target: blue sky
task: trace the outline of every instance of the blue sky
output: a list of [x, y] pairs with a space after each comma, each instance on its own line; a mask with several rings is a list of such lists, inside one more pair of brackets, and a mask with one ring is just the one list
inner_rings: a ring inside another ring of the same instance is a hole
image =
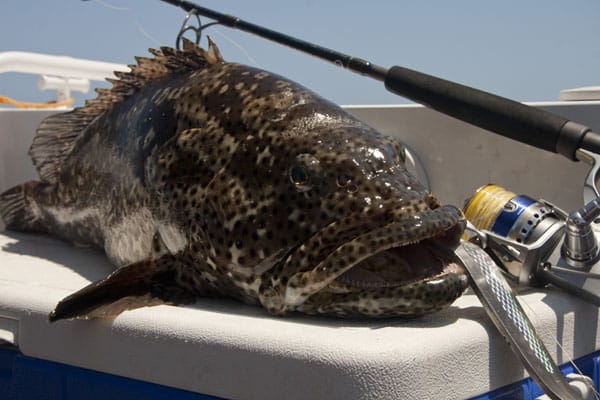
[[[401, 65], [522, 101], [557, 100], [560, 89], [600, 84], [600, 0], [540, 1], [425, 0], [419, 1], [283, 0], [201, 0], [201, 5], [347, 53], [367, 59], [382, 66]], [[0, 9], [0, 51], [30, 51], [131, 64], [135, 55], [146, 55], [146, 48], [173, 44], [184, 15], [183, 11], [158, 0], [28, 0], [3, 0]], [[340, 104], [378, 104], [407, 103], [405, 99], [387, 93], [380, 83], [337, 68], [332, 65], [242, 32], [223, 27], [207, 29], [227, 60], [252, 64], [288, 76]], [[35, 76], [11, 73], [0, 75], [0, 94], [26, 101], [45, 101], [52, 98], [52, 94], [37, 92]], [[76, 96], [78, 102], [94, 93]], [[242, 47], [250, 58], [236, 46]]]

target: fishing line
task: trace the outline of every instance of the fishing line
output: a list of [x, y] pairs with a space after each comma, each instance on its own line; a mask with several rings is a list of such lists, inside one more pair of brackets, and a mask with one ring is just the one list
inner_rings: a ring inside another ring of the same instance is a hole
[[[144, 27], [137, 17], [135, 12], [131, 8], [118, 6], [108, 3], [103, 0], [94, 0], [95, 2], [104, 7], [111, 10], [129, 13], [133, 23], [141, 34], [160, 47], [162, 44], [159, 40], [152, 36]], [[243, 46], [220, 30], [215, 28], [213, 31], [224, 39], [229, 42], [237, 48], [252, 65], [258, 68], [262, 68], [260, 64], [255, 60]]]
[[213, 31], [219, 35], [224, 39], [228, 41], [240, 50], [251, 64], [258, 68], [262, 68], [260, 64], [252, 57], [250, 55], [243, 46], [238, 43], [229, 37], [224, 33], [220, 30], [216, 28], [213, 28]]
[[126, 7], [121, 7], [112, 5], [107, 3], [102, 0], [95, 0], [97, 3], [107, 8], [114, 10], [121, 11], [126, 11], [130, 9]]
[[93, 0], [98, 4], [108, 9], [115, 11], [124, 12], [128, 13], [131, 20], [141, 34], [148, 39], [160, 47], [162, 44], [159, 40], [152, 36], [143, 26], [136, 16], [136, 14], [131, 8], [125, 7], [121, 7], [113, 5], [108, 3], [103, 0]]
[[161, 46], [161, 42], [148, 33], [143, 27], [141, 23], [136, 17], [132, 15], [133, 21], [136, 26], [141, 33], [147, 38], [152, 41], [158, 46]]

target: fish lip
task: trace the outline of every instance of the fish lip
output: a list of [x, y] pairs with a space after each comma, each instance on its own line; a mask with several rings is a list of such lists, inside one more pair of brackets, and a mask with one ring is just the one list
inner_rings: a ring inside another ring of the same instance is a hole
[[440, 274], [421, 281], [408, 283], [404, 285], [393, 287], [368, 289], [358, 292], [350, 292], [346, 294], [329, 293], [325, 290], [321, 291], [310, 297], [295, 310], [308, 314], [326, 315], [345, 318], [413, 318], [444, 309], [454, 302], [468, 287], [468, 276], [461, 265], [457, 263], [449, 263]]
[[[332, 289], [330, 285], [344, 273], [358, 266], [365, 260], [390, 249], [397, 248], [434, 239], [452, 252], [459, 243], [461, 235], [466, 224], [462, 212], [454, 206], [443, 206], [437, 208], [419, 212], [412, 215], [408, 218], [397, 220], [393, 220], [387, 224], [378, 225], [369, 231], [363, 232], [354, 238], [340, 244], [330, 253], [326, 255], [312, 270], [296, 273], [289, 279], [280, 292], [283, 296], [282, 303], [289, 309], [300, 309], [302, 304], [313, 295], [322, 291]], [[389, 226], [405, 225], [411, 229], [412, 237], [403, 242], [395, 242], [392, 246], [386, 247], [385, 245], [380, 249], [371, 252], [361, 260], [353, 263], [350, 267], [336, 271], [329, 271], [329, 275], [319, 276], [319, 269], [321, 264], [346, 245], [354, 240]], [[445, 276], [442, 269], [441, 275], [419, 277], [420, 281], [440, 279]], [[312, 288], [301, 283], [313, 279]], [[420, 222], [410, 224], [411, 220]], [[318, 278], [324, 278], [319, 283]]]

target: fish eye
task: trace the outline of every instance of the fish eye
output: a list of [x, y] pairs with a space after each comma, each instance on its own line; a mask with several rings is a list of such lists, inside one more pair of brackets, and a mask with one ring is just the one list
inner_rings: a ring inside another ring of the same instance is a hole
[[290, 168], [289, 172], [289, 176], [290, 180], [299, 191], [306, 191], [310, 189], [309, 182], [309, 176], [307, 171], [302, 166], [295, 165]]

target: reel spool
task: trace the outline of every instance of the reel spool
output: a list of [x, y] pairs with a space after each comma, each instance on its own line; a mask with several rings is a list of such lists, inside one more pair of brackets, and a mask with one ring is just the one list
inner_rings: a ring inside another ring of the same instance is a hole
[[563, 224], [556, 214], [553, 207], [547, 203], [533, 199], [525, 195], [517, 195], [497, 185], [489, 184], [479, 188], [469, 200], [464, 208], [465, 217], [478, 229], [488, 231], [514, 242], [526, 244], [533, 243], [556, 224]]

